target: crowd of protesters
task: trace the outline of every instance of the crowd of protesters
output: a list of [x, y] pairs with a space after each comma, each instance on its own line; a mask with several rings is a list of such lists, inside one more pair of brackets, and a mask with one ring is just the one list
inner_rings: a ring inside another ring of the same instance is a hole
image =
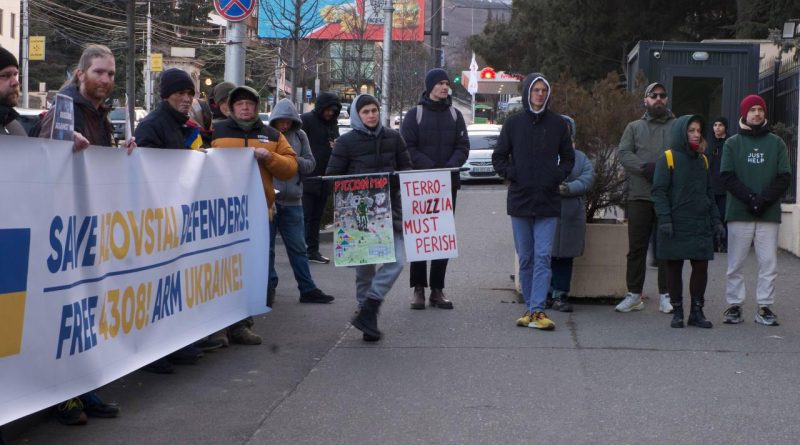
[[[772, 327], [779, 324], [772, 307], [774, 301], [780, 200], [791, 182], [786, 144], [768, 129], [765, 100], [753, 94], [741, 100], [737, 134], [733, 136], [724, 117], [716, 119], [707, 141], [707, 119], [698, 115], [672, 116], [666, 87], [657, 81], [644, 89], [644, 116], [626, 126], [617, 153], [628, 178], [627, 213], [629, 246], [626, 275], [627, 293], [615, 310], [624, 313], [642, 310], [647, 251], [654, 237], [658, 269], [659, 311], [672, 314], [671, 327], [684, 328], [682, 268], [685, 261], [691, 263], [689, 326], [712, 328], [703, 311], [709, 263], [715, 252], [728, 252], [725, 323], [741, 323], [746, 293], [742, 266], [753, 244], [758, 262], [755, 322]], [[280, 232], [302, 303], [329, 303], [335, 300], [316, 285], [309, 263], [329, 263], [319, 250], [320, 225], [331, 187], [321, 176], [398, 172], [408, 169], [458, 168], [467, 160], [469, 141], [465, 119], [452, 105], [450, 78], [443, 69], [429, 70], [419, 103], [408, 111], [399, 131], [381, 125], [379, 100], [369, 94], [358, 95], [349, 108], [352, 131], [340, 137], [336, 123], [343, 105], [334, 93], [320, 93], [314, 109], [300, 116], [290, 100], [279, 101], [266, 125], [259, 117], [260, 94], [247, 86], [224, 82], [214, 86], [208, 100], [198, 100], [192, 78], [183, 70], [169, 69], [160, 76], [160, 105], [138, 125], [132, 138], [121, 142], [129, 154], [138, 147], [198, 150], [249, 147], [256, 159], [268, 205], [271, 239], [269, 257], [267, 306], [276, 303], [275, 235]], [[544, 310], [573, 311], [568, 301], [573, 259], [583, 254], [585, 230], [584, 197], [593, 182], [593, 167], [587, 156], [575, 147], [576, 122], [550, 110], [552, 87], [543, 74], [532, 73], [522, 82], [523, 112], [509, 117], [501, 130], [492, 158], [494, 169], [508, 183], [507, 202], [526, 310], [515, 324], [542, 330], [556, 329]], [[100, 44], [85, 48], [73, 76], [60, 92], [72, 97], [74, 113], [74, 150], [115, 145], [107, 101], [114, 87], [115, 61], [111, 50]], [[369, 342], [381, 340], [378, 318], [380, 307], [405, 266], [401, 206], [396, 174], [390, 186], [396, 260], [386, 264], [356, 266], [355, 293], [358, 310], [351, 322]], [[261, 343], [250, 317], [144, 367], [149, 372], [172, 373], [174, 364], [196, 363], [205, 351], [234, 344], [257, 345]], [[447, 259], [410, 263], [411, 309], [455, 307], [444, 294]], [[19, 64], [12, 54], [0, 47], [0, 135], [25, 136], [14, 109], [19, 99]], [[116, 417], [120, 407], [104, 402], [91, 392], [57, 405], [58, 420], [66, 424], [86, 424], [87, 416]], [[50, 137], [55, 115], [52, 109], [42, 118], [37, 136]], [[460, 180], [456, 169], [452, 175], [454, 205]]]

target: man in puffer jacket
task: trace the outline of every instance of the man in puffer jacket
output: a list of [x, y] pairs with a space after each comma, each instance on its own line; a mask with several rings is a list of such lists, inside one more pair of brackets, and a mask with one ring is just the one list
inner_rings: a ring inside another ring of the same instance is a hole
[[534, 73], [527, 76], [523, 83], [523, 107], [525, 111], [508, 118], [502, 129], [492, 156], [493, 165], [498, 174], [508, 181], [507, 212], [511, 218], [515, 246], [519, 259], [519, 273], [523, 296], [528, 310], [516, 321], [516, 325], [543, 330], [553, 330], [556, 326], [545, 314], [546, 295], [551, 281], [551, 255], [557, 221], [561, 211], [559, 184], [568, 177], [573, 167], [575, 156], [567, 123], [560, 115], [547, 110], [551, 92], [550, 85], [542, 74]]
[[311, 276], [305, 242], [303, 211], [302, 203], [303, 187], [301, 176], [310, 174], [314, 169], [316, 163], [312, 154], [306, 133], [301, 129], [302, 122], [292, 102], [286, 98], [277, 103], [270, 117], [270, 126], [281, 132], [297, 154], [298, 172], [288, 180], [274, 179], [273, 186], [278, 192], [275, 198], [275, 212], [271, 221], [270, 233], [269, 280], [267, 306], [272, 307], [278, 282], [278, 276], [275, 267], [275, 246], [276, 232], [280, 232], [300, 293], [300, 303], [331, 303], [335, 298], [318, 289]]
[[[364, 94], [358, 96], [351, 106], [350, 120], [353, 130], [338, 139], [333, 149], [325, 175], [343, 175], [373, 173], [392, 173], [398, 171], [412, 169], [412, 164], [404, 142], [397, 131], [383, 127], [380, 122], [379, 104], [376, 98], [370, 95]], [[364, 341], [379, 341], [382, 334], [378, 329], [377, 322], [378, 311], [386, 295], [402, 271], [405, 260], [405, 250], [402, 233], [402, 209], [397, 175], [390, 175], [390, 182], [392, 217], [396, 262], [382, 264], [377, 271], [375, 264], [356, 267], [356, 295], [359, 308], [358, 314], [352, 321], [353, 326], [362, 331]]]

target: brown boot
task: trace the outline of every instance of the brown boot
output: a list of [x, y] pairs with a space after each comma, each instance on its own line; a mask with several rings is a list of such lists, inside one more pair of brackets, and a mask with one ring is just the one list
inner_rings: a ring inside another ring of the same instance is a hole
[[425, 309], [426, 304], [425, 303], [425, 288], [421, 286], [415, 286], [414, 291], [413, 300], [410, 306], [412, 310], [413, 309], [418, 310]]
[[452, 302], [446, 299], [442, 290], [443, 289], [436, 289], [432, 288], [430, 295], [430, 306], [442, 309], [453, 309], [453, 305]]
[[245, 326], [237, 326], [229, 329], [230, 340], [234, 343], [245, 345], [260, 345], [262, 342], [262, 338], [258, 335], [254, 333], [251, 329]]

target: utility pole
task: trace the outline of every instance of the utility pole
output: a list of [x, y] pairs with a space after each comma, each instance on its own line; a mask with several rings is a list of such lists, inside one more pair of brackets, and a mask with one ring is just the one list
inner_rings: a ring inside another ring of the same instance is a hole
[[245, 23], [241, 21], [227, 21], [227, 31], [224, 80], [231, 82], [238, 86], [244, 85], [245, 58], [243, 45], [245, 38]]
[[152, 76], [151, 53], [151, 35], [152, 31], [150, 2], [148, 0], [147, 24], [146, 47], [146, 64], [144, 72], [145, 74], [145, 108], [148, 113], [151, 111], [152, 101]]
[[22, 0], [22, 105], [25, 109], [29, 107], [29, 90], [28, 84], [29, 46], [29, 0]]
[[442, 68], [442, 0], [431, 0], [431, 20], [430, 24], [431, 44], [431, 66], [434, 68]]
[[381, 90], [381, 120], [384, 126], [388, 128], [390, 125], [390, 68], [392, 28], [393, 5], [391, 0], [384, 0], [384, 28], [383, 51], [382, 85]]
[[136, 42], [135, 33], [135, 1], [127, 1], [127, 35], [128, 39], [127, 62], [127, 68], [126, 91], [127, 95], [126, 106], [128, 110], [129, 124], [132, 132], [133, 131], [135, 122], [135, 49]]

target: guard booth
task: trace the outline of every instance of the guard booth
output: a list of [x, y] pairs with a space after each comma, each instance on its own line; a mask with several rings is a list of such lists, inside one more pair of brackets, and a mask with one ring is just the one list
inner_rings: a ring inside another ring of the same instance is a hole
[[[759, 71], [759, 44], [750, 42], [733, 42], [717, 41], [695, 42], [640, 41], [628, 55], [626, 71], [629, 91], [642, 91], [651, 82], [660, 82], [667, 88], [669, 96], [669, 107], [676, 116], [687, 114], [700, 114], [709, 121], [720, 116], [726, 117], [730, 123], [729, 134], [735, 133], [739, 127], [734, 124], [738, 121], [738, 106], [742, 98], [758, 91]], [[640, 72], [645, 76], [644, 85], [638, 76]]]

